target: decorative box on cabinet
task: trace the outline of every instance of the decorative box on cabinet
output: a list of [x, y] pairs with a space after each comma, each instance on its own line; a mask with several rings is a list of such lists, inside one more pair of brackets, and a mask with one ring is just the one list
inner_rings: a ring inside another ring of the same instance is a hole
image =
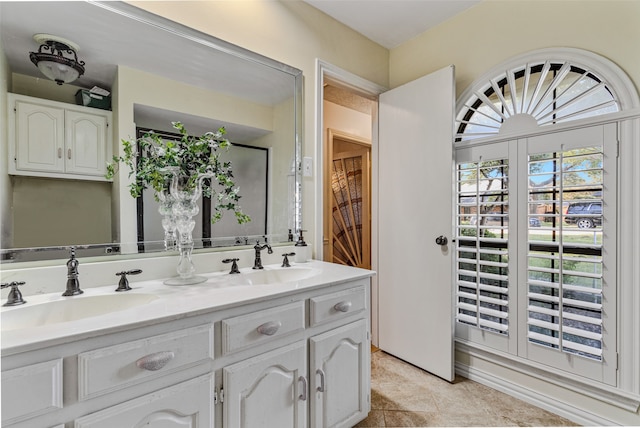
[[24, 175], [44, 177], [65, 178], [105, 181], [106, 163], [111, 157], [111, 112], [15, 94], [8, 94], [9, 124], [9, 173], [15, 175]]

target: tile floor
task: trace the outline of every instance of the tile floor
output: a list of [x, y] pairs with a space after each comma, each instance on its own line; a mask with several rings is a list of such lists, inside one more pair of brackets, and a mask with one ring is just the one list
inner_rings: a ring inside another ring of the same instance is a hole
[[381, 351], [374, 351], [372, 355], [372, 409], [367, 419], [359, 423], [356, 427], [427, 427], [446, 426], [465, 427], [500, 426], [504, 427], [521, 426], [577, 426], [573, 422], [473, 381], [457, 376], [453, 383], [449, 383]]

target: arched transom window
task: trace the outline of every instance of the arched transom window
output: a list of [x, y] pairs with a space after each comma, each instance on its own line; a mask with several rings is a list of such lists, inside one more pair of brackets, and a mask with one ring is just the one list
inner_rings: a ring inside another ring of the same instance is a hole
[[567, 61], [547, 61], [531, 62], [514, 67], [491, 78], [482, 86], [476, 88], [463, 100], [464, 104], [459, 110], [456, 123], [457, 129], [456, 141], [490, 137], [505, 132], [532, 130], [537, 127], [580, 119], [620, 111], [620, 104], [612, 89], [597, 72], [587, 67]]

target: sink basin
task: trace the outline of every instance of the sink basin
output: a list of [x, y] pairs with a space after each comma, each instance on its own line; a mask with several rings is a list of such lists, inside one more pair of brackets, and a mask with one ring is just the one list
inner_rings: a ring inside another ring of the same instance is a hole
[[31, 304], [29, 302], [24, 305], [11, 308], [3, 309], [0, 315], [2, 331], [7, 331], [79, 320], [124, 310], [146, 304], [158, 298], [157, 296], [150, 294], [119, 293], [114, 294], [91, 296], [78, 296], [47, 302]]
[[314, 276], [318, 273], [317, 269], [293, 267], [288, 268], [275, 268], [271, 269], [267, 268], [263, 270], [258, 270], [242, 273], [239, 275], [234, 275], [238, 278], [233, 278], [234, 282], [237, 280], [238, 284], [251, 285], [285, 283], [294, 282]]

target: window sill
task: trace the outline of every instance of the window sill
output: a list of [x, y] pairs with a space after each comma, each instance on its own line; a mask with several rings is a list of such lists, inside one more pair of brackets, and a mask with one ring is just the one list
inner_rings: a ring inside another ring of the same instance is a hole
[[553, 369], [545, 366], [474, 343], [456, 338], [455, 349], [473, 357], [486, 360], [500, 366], [535, 378], [572, 391], [601, 401], [634, 413], [638, 412], [640, 405], [640, 396], [635, 394], [592, 381], [576, 379], [575, 375], [571, 377], [562, 371]]

